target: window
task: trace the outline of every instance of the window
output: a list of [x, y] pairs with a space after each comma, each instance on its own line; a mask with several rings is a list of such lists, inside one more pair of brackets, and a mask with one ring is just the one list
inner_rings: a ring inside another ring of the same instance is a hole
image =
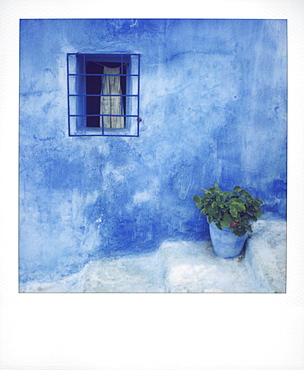
[[140, 63], [139, 54], [67, 54], [68, 97], [69, 136], [139, 136], [139, 63]]

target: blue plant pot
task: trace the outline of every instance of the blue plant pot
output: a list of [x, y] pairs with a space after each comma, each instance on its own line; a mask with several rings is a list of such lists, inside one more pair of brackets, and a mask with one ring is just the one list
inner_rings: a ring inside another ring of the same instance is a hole
[[230, 228], [223, 227], [220, 231], [213, 221], [209, 226], [211, 240], [214, 252], [217, 256], [223, 258], [227, 259], [231, 258], [235, 258], [241, 253], [247, 238], [247, 233], [241, 237], [234, 235]]

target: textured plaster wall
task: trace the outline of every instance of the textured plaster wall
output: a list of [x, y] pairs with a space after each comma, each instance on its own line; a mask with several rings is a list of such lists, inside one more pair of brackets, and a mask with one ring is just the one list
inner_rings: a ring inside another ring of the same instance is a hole
[[[208, 237], [206, 221], [200, 217], [192, 199], [193, 193], [201, 194], [201, 187], [210, 187], [217, 181], [225, 191], [236, 185], [242, 186], [265, 201], [264, 211], [286, 218], [286, 117], [287, 113], [286, 48], [286, 22], [282, 20], [109, 20], [22, 20], [20, 27], [20, 240], [19, 251], [21, 280], [40, 278], [47, 280], [57, 274], [66, 275], [76, 271], [88, 261], [109, 255], [139, 253], [155, 250], [163, 240], [173, 238], [192, 240]], [[91, 137], [68, 137], [67, 102], [66, 53], [128, 52], [141, 54], [141, 122], [139, 138]]]

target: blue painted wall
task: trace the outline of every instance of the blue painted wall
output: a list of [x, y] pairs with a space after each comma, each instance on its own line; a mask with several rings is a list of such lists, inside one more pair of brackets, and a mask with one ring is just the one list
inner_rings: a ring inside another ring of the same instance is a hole
[[[118, 254], [141, 253], [155, 250], [164, 239], [174, 238], [189, 239], [208, 238], [207, 222], [201, 217], [192, 199], [193, 194], [201, 194], [201, 187], [210, 187], [217, 181], [223, 189], [230, 190], [235, 184], [244, 187], [265, 202], [264, 211], [280, 217], [286, 217], [286, 120], [287, 110], [286, 20], [130, 20], [22, 20], [20, 26], [20, 275], [22, 281], [29, 279], [49, 279], [74, 272], [91, 259]], [[139, 138], [91, 137], [68, 137], [67, 102], [66, 53], [128, 52], [141, 54], [141, 125]]]

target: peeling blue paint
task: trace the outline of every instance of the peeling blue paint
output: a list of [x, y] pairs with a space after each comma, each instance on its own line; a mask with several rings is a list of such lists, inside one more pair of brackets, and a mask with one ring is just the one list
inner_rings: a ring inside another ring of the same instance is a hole
[[[208, 238], [208, 228], [205, 220], [199, 215], [191, 197], [203, 187], [207, 188], [215, 182], [228, 189], [237, 184], [259, 196], [265, 203], [264, 210], [286, 219], [286, 164], [287, 66], [286, 32], [287, 24], [285, 20], [228, 20], [128, 19], [72, 20], [21, 20], [20, 31], [20, 280], [39, 279], [48, 280], [58, 274], [64, 276], [76, 271], [90, 260], [108, 256], [135, 254], [156, 250], [165, 239], [179, 238], [185, 240]], [[68, 138], [67, 112], [66, 53], [88, 53], [125, 52], [141, 54], [141, 121], [139, 138], [95, 137]]]

